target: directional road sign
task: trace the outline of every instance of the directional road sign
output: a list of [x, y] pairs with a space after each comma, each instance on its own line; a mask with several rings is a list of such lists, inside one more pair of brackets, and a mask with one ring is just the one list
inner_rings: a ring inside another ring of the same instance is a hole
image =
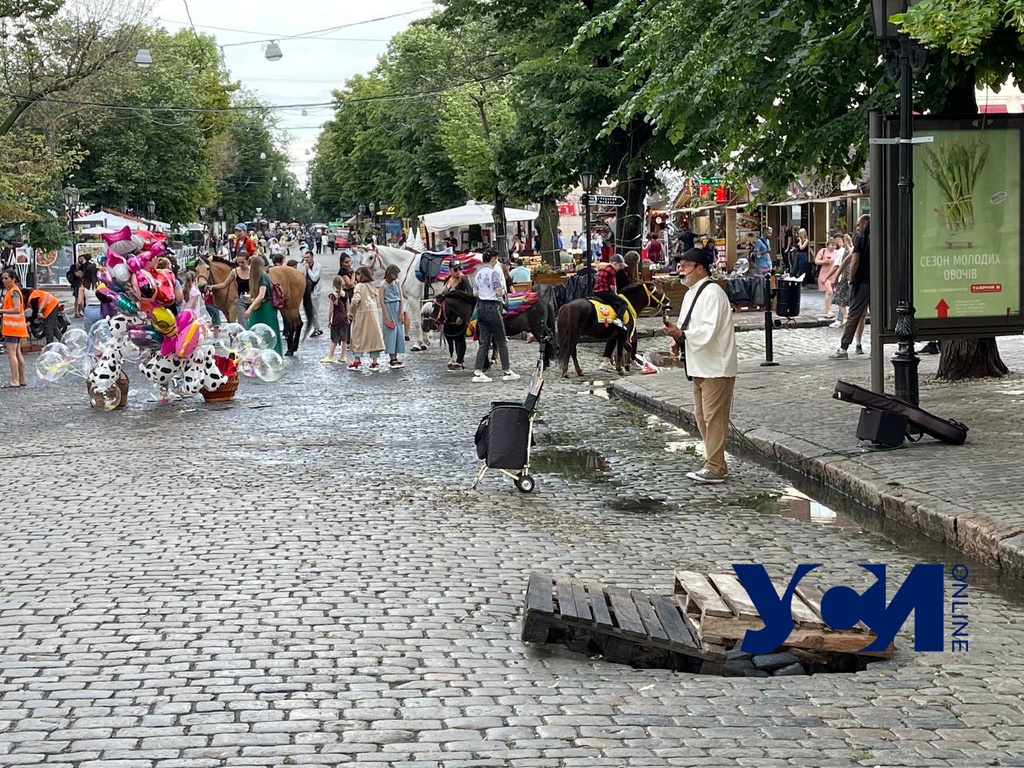
[[594, 195], [592, 198], [592, 203], [597, 206], [609, 206], [620, 207], [626, 202], [622, 196], [610, 195]]

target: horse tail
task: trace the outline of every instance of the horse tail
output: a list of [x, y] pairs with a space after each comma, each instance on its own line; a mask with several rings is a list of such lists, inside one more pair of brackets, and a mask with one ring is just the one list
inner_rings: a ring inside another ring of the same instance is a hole
[[573, 312], [571, 304], [565, 304], [558, 310], [557, 323], [557, 351], [559, 363], [563, 368], [567, 367], [572, 353], [581, 337], [581, 327], [579, 313]]

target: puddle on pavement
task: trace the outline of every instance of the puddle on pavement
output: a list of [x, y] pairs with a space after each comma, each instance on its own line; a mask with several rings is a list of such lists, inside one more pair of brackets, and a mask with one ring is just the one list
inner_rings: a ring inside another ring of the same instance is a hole
[[566, 449], [549, 447], [533, 451], [530, 460], [531, 472], [555, 474], [567, 479], [597, 481], [604, 481], [610, 479], [610, 465], [602, 453], [589, 449]]
[[849, 516], [838, 512], [794, 488], [787, 488], [781, 491], [772, 491], [732, 500], [737, 505], [763, 513], [777, 515], [788, 518], [816, 524], [832, 526], [847, 531], [864, 532], [864, 528]]
[[668, 506], [664, 500], [654, 498], [646, 496], [636, 496], [632, 497], [617, 497], [608, 501], [607, 506], [615, 511], [642, 513], [659, 512], [665, 510]]

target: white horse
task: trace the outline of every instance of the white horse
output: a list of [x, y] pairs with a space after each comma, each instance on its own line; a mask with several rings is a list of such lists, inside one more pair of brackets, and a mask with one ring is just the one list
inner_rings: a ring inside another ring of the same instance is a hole
[[[409, 323], [416, 325], [418, 340], [410, 346], [410, 351], [421, 351], [427, 349], [431, 342], [431, 334], [424, 327], [421, 317], [425, 311], [429, 312], [424, 294], [424, 283], [416, 277], [416, 269], [420, 259], [420, 254], [407, 250], [378, 245], [374, 248], [368, 248], [367, 253], [374, 253], [373, 262], [385, 268], [395, 264], [399, 269], [399, 281], [408, 310]], [[431, 295], [435, 296], [443, 286], [443, 282], [438, 280], [431, 283]], [[407, 332], [412, 336], [412, 328], [406, 328]], [[364, 259], [364, 265], [371, 265]]]

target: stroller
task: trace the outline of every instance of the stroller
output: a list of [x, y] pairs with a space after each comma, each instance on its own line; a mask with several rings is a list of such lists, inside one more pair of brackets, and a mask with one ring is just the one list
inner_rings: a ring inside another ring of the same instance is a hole
[[[543, 355], [541, 353], [524, 402], [493, 401], [489, 413], [482, 418], [476, 431], [475, 440], [477, 454], [481, 464], [472, 487], [476, 488], [488, 469], [497, 469], [512, 479], [517, 489], [524, 493], [531, 493], [535, 486], [534, 478], [529, 474], [530, 454], [533, 438], [532, 426], [536, 407], [543, 384]], [[541, 342], [541, 350], [545, 345]]]

